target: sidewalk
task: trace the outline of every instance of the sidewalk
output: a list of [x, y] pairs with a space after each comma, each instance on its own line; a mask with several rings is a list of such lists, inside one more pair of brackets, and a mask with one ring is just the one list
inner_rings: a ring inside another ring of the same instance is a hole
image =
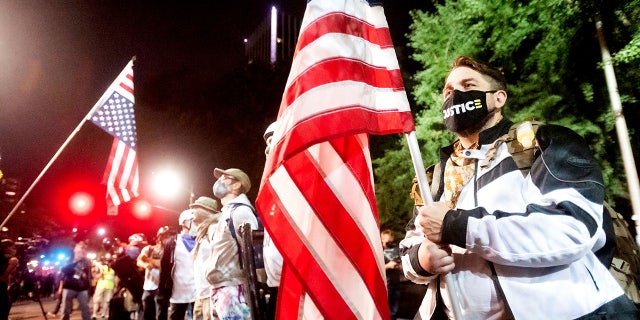
[[[61, 316], [61, 311], [56, 318], [49, 316], [45, 317], [39, 303], [37, 301], [29, 300], [22, 300], [13, 303], [9, 315], [9, 320], [46, 319], [50, 320], [59, 319]], [[49, 298], [41, 298], [42, 308], [44, 308], [45, 313], [53, 311], [55, 307], [57, 300], [54, 298], [47, 297]], [[69, 320], [81, 320], [81, 314], [77, 307], [77, 300], [74, 305], [74, 310]]]

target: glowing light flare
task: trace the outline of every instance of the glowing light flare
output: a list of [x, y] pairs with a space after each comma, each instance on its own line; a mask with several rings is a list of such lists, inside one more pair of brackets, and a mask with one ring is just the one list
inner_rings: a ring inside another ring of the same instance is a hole
[[147, 219], [151, 216], [152, 206], [150, 203], [144, 200], [137, 200], [135, 204], [133, 210], [133, 215], [137, 218], [142, 220]]
[[165, 197], [174, 197], [182, 188], [182, 182], [179, 175], [175, 172], [170, 170], [163, 170], [153, 174], [153, 180], [152, 184], [154, 192], [158, 195]]
[[89, 194], [85, 192], [75, 192], [70, 198], [69, 202], [69, 206], [72, 212], [77, 215], [82, 215], [82, 216], [86, 215], [92, 211], [94, 206], [94, 201], [93, 197]]

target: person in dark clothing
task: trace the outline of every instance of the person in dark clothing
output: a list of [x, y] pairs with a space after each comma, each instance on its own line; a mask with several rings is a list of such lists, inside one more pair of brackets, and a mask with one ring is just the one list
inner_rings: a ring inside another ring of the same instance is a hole
[[87, 250], [87, 246], [82, 240], [74, 246], [74, 261], [61, 269], [62, 277], [58, 293], [62, 295], [62, 305], [63, 313], [62, 320], [68, 320], [73, 308], [73, 299], [77, 299], [79, 304], [83, 320], [89, 320], [91, 316], [89, 306], [89, 290], [91, 286], [91, 269], [92, 265], [90, 260], [86, 258]]
[[148, 320], [166, 320], [168, 317], [168, 311], [171, 288], [160, 290], [159, 286], [161, 277], [164, 276], [165, 280], [168, 273], [170, 277], [170, 272], [160, 275], [161, 265], [165, 245], [167, 241], [174, 233], [170, 230], [168, 226], [164, 226], [159, 229], [157, 233], [155, 245], [149, 245], [143, 248], [137, 260], [137, 265], [145, 270], [145, 277], [143, 286], [144, 292], [142, 296], [143, 319]]
[[401, 277], [403, 278], [398, 245], [394, 240], [394, 235], [392, 230], [387, 229], [381, 232], [381, 240], [384, 252], [385, 271], [387, 280], [387, 286], [388, 300], [390, 311], [390, 319], [395, 320], [399, 309], [401, 294], [399, 286]]
[[0, 320], [4, 320], [8, 319], [9, 311], [11, 307], [11, 301], [8, 292], [8, 287], [11, 282], [11, 279], [18, 265], [18, 260], [15, 256], [16, 252], [15, 244], [10, 239], [3, 239], [0, 243]]

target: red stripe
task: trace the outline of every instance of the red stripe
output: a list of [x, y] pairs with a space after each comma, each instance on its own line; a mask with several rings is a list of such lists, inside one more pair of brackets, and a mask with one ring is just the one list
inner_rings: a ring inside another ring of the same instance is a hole
[[[136, 177], [138, 169], [138, 161], [137, 156], [130, 154], [133, 150], [128, 145], [115, 138], [114, 139], [103, 179], [103, 183], [108, 184], [106, 189], [116, 191], [115, 195], [111, 193], [107, 192], [107, 203], [110, 205], [126, 202], [126, 198], [124, 196], [124, 192], [126, 191], [133, 196], [138, 191], [133, 189], [133, 183]], [[128, 156], [133, 156], [134, 160], [129, 171], [129, 174], [125, 176], [126, 163]], [[117, 154], [118, 143], [122, 143], [124, 147], [124, 151], [121, 156]], [[113, 181], [108, 180], [115, 172], [115, 177]], [[121, 182], [125, 182], [124, 188], [121, 188]], [[119, 165], [115, 166], [116, 161], [119, 160]]]
[[131, 87], [127, 85], [122, 82], [119, 84], [121, 88], [125, 89], [126, 91], [131, 93], [132, 94], [134, 93], [134, 89]]
[[[359, 181], [361, 189], [367, 198], [376, 222], [379, 224], [377, 205], [375, 198], [375, 191], [371, 182], [371, 169], [368, 164], [367, 159], [360, 143], [356, 136], [351, 136], [341, 140], [335, 139], [330, 142], [332, 146], [341, 157], [346, 166], [350, 169], [351, 173], [355, 176], [357, 181]], [[368, 136], [364, 134], [365, 139], [364, 143], [368, 143]], [[349, 140], [345, 143], [337, 143], [342, 140]]]
[[362, 82], [377, 88], [391, 89], [395, 91], [402, 91], [404, 88], [400, 70], [388, 70], [384, 67], [374, 66], [359, 60], [344, 58], [334, 58], [317, 62], [298, 76], [289, 86], [285, 94], [287, 106], [291, 105], [299, 96], [314, 88], [331, 83], [343, 81], [351, 81]]
[[392, 40], [389, 32], [388, 27], [377, 28], [368, 22], [346, 14], [343, 12], [331, 12], [319, 18], [310, 24], [301, 34], [299, 38], [296, 51], [303, 49], [307, 45], [322, 36], [329, 33], [342, 33], [360, 37], [383, 48], [393, 47]]
[[[332, 190], [327, 184], [324, 178], [319, 172], [314, 160], [306, 153], [298, 153], [283, 164], [294, 182], [325, 227], [329, 232], [347, 257], [359, 272], [376, 304], [380, 306], [387, 301], [386, 288], [385, 282], [378, 269], [375, 253], [368, 244], [369, 242], [359, 227], [334, 193], [334, 191], [346, 196], [354, 191], [348, 190]], [[371, 192], [370, 171], [363, 155], [362, 148], [354, 136], [343, 138], [338, 138], [331, 141], [332, 145], [338, 146], [338, 152], [355, 168], [355, 162], [359, 162], [357, 176], [361, 186], [367, 185], [369, 205], [373, 206], [371, 210], [376, 214], [374, 196]], [[384, 310], [378, 311], [384, 315]], [[377, 214], [374, 219], [378, 221]]]
[[275, 168], [290, 155], [299, 152], [316, 143], [344, 135], [366, 132], [372, 134], [385, 134], [396, 133], [400, 127], [403, 132], [409, 132], [414, 130], [413, 118], [411, 112], [399, 112], [395, 111], [385, 112], [373, 112], [360, 106], [343, 107], [337, 112], [330, 112], [315, 115], [312, 119], [305, 121], [300, 121], [290, 130], [289, 134], [279, 141], [273, 148], [273, 156], [268, 159], [268, 168]]
[[296, 277], [287, 266], [285, 263], [282, 270], [281, 280], [278, 292], [276, 314], [275, 319], [299, 319], [301, 305], [304, 294], [302, 286]]
[[112, 143], [112, 147], [109, 156], [108, 161], [103, 177], [102, 181], [103, 185], [108, 183], [108, 179], [110, 175], [111, 169], [113, 165], [118, 144], [119, 139], [114, 139]]
[[127, 178], [123, 176], [125, 171], [127, 155], [129, 151], [129, 147], [125, 147], [123, 152], [119, 155], [115, 155], [120, 157], [119, 158], [118, 167], [113, 167], [111, 171], [116, 172], [115, 178], [113, 181], [113, 183], [116, 189], [120, 189], [121, 183], [122, 180]]
[[[290, 269], [300, 281], [303, 288], [313, 300], [316, 306], [327, 319], [354, 319], [355, 316], [349, 307], [336, 290], [331, 281], [326, 275], [298, 235], [290, 223], [282, 213], [282, 205], [271, 188], [270, 184], [266, 184], [263, 188], [260, 195], [264, 201], [271, 203], [275, 202], [279, 203], [274, 214], [262, 215], [260, 219], [265, 219], [265, 226], [270, 225], [267, 229], [270, 234], [287, 235], [286, 240], [281, 237], [274, 237], [273, 241], [280, 250], [286, 265], [296, 267]], [[298, 304], [300, 300], [294, 301], [290, 301], [284, 300], [280, 304]], [[296, 296], [284, 295], [283, 300], [288, 296], [291, 300]], [[286, 287], [281, 284], [281, 287]]]

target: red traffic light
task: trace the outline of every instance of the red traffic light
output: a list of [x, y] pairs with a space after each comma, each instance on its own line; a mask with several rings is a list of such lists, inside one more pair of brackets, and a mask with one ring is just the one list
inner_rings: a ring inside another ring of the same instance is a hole
[[87, 215], [93, 210], [94, 206], [94, 198], [89, 194], [85, 192], [75, 192], [70, 198], [69, 202], [69, 206], [72, 212], [77, 215]]
[[143, 220], [147, 219], [151, 216], [152, 207], [150, 203], [144, 200], [141, 199], [135, 202], [134, 206], [133, 215], [137, 218]]

